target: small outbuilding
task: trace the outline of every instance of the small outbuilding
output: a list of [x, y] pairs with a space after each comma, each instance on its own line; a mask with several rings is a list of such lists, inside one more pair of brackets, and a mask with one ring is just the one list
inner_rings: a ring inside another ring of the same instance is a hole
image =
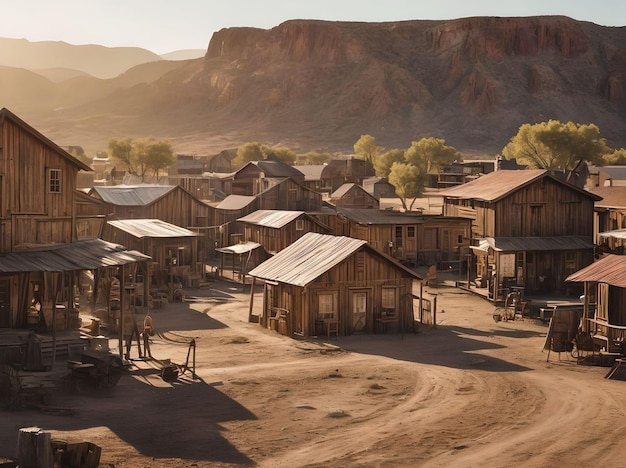
[[248, 273], [256, 280], [264, 280], [263, 313], [259, 320], [262, 325], [274, 329], [287, 336], [343, 335], [406, 330], [413, 324], [413, 285], [422, 279], [413, 271], [368, 245], [366, 241], [345, 237], [314, 233], [308, 233]]

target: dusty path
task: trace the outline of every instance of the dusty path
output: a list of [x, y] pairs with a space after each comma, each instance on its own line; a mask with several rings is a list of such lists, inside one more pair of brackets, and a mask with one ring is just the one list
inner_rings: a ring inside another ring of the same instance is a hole
[[[552, 353], [549, 363], [542, 349], [547, 326], [534, 321], [494, 322], [491, 317], [492, 307], [483, 300], [452, 289], [438, 289], [439, 327], [408, 335], [365, 335], [333, 339], [329, 343], [291, 340], [247, 322], [249, 295], [226, 289], [217, 300], [218, 291], [199, 291], [197, 300], [154, 312], [155, 327], [168, 339], [196, 338], [197, 381], [187, 374], [175, 385], [166, 384], [156, 374], [156, 363], [139, 361], [132, 375], [125, 376], [109, 395], [86, 390], [62, 398], [60, 402], [77, 410], [73, 417], [30, 411], [0, 411], [0, 459], [13, 457], [18, 428], [36, 425], [52, 431], [56, 438], [91, 441], [103, 447], [102, 466], [217, 466], [256, 465], [264, 467], [343, 466], [507, 467], [512, 466], [626, 466], [626, 448], [621, 442], [625, 429], [626, 382], [604, 379], [605, 368], [578, 365], [570, 358]], [[188, 347], [156, 336], [152, 347], [154, 356], [184, 363]]]

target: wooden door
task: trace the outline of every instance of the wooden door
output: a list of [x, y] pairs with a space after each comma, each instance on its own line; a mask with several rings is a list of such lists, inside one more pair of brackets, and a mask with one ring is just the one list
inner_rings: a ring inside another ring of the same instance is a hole
[[351, 329], [352, 333], [363, 333], [367, 331], [368, 314], [369, 306], [369, 291], [364, 289], [350, 290]]

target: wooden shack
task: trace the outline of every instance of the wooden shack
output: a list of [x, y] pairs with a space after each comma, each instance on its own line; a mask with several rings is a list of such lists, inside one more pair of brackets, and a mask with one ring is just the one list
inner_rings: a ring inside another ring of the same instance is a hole
[[103, 211], [109, 218], [124, 219], [155, 219], [199, 233], [198, 240], [199, 257], [205, 258], [211, 255], [220, 236], [219, 225], [216, 221], [215, 208], [203, 202], [183, 188], [177, 185], [138, 184], [136, 185], [125, 185], [93, 187], [89, 192], [91, 196], [101, 201]]
[[256, 280], [264, 280], [263, 313], [260, 319], [261, 325], [274, 329], [287, 336], [340, 335], [408, 330], [413, 325], [413, 287], [415, 282], [421, 279], [416, 273], [369, 246], [365, 241], [342, 236], [333, 236], [315, 233], [308, 233], [251, 271], [250, 275]]
[[352, 183], [347, 183], [342, 185], [330, 195], [330, 203], [338, 207], [372, 209], [379, 209], [379, 200], [359, 185]]
[[364, 179], [375, 176], [375, 171], [372, 164], [368, 161], [353, 157], [348, 159], [333, 159], [325, 166], [321, 174], [321, 182], [324, 187], [329, 188], [329, 193], [332, 193], [345, 183], [354, 183], [361, 185]]
[[275, 254], [291, 244], [308, 232], [329, 233], [330, 228], [322, 224], [313, 217], [302, 211], [270, 210], [258, 210], [237, 220], [244, 225], [243, 240], [259, 243], [268, 254]]
[[198, 256], [197, 238], [201, 235], [187, 229], [156, 219], [126, 219], [122, 220], [108, 220], [103, 231], [102, 238], [110, 242], [120, 243], [133, 249], [144, 253], [153, 259], [147, 274], [146, 281], [151, 287], [161, 288], [175, 281], [187, 286], [195, 285], [201, 277], [203, 261]]
[[567, 276], [592, 262], [594, 249], [593, 238], [594, 204], [600, 197], [568, 183], [552, 175], [546, 170], [498, 170], [465, 184], [442, 191], [445, 215], [472, 218], [472, 248], [476, 265], [475, 284], [482, 288], [488, 288], [493, 299], [500, 300], [512, 285], [524, 289], [526, 294], [576, 293], [565, 281]]
[[591, 333], [598, 346], [604, 348], [608, 352], [618, 352], [624, 355], [624, 343], [626, 343], [626, 256], [620, 255], [607, 254], [584, 268], [568, 276], [567, 281], [580, 283], [584, 283], [584, 290], [583, 329]]
[[416, 212], [402, 212], [383, 210], [338, 208], [334, 210], [326, 209], [314, 214], [322, 223], [328, 225], [335, 235], [343, 235], [367, 241], [373, 248], [391, 256], [402, 262], [420, 266], [436, 265], [441, 269], [447, 269], [451, 264], [459, 268], [459, 263], [467, 260], [470, 243], [471, 220], [460, 217], [449, 217], [438, 215], [426, 215]]
[[267, 190], [285, 179], [291, 179], [301, 184], [304, 184], [304, 174], [293, 167], [277, 159], [267, 159], [258, 161], [251, 161], [235, 172], [230, 180], [225, 181], [224, 191], [228, 194], [241, 195], [257, 195]]
[[115, 269], [147, 261], [149, 257], [137, 252], [127, 250], [124, 246], [108, 243], [96, 238], [103, 219], [92, 210], [79, 215], [76, 208], [84, 204], [94, 208], [76, 189], [77, 171], [91, 169], [61, 148], [7, 109], [1, 109], [0, 114], [0, 215], [0, 328], [21, 329], [40, 332], [54, 338], [57, 331], [68, 330], [76, 331], [80, 325], [76, 297], [79, 271], [84, 270]]

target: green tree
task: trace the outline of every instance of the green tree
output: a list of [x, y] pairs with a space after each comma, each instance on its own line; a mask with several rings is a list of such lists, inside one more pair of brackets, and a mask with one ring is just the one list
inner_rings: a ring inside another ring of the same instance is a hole
[[242, 167], [249, 162], [253, 161], [257, 161], [265, 159], [265, 155], [263, 147], [260, 143], [256, 142], [247, 142], [238, 148], [236, 157], [232, 162], [234, 167], [238, 168]]
[[[391, 166], [389, 174], [389, 182], [393, 185], [405, 211], [411, 211], [416, 200], [423, 193], [425, 180], [425, 174], [416, 166], [408, 163], [394, 162]], [[409, 205], [407, 207], [407, 200], [412, 199]]]
[[609, 165], [626, 165], [626, 149], [622, 148], [616, 150], [604, 156], [604, 164]]
[[125, 165], [127, 171], [140, 177], [143, 182], [150, 172], [158, 181], [160, 171], [165, 169], [174, 163], [174, 157], [170, 143], [166, 140], [157, 140], [153, 138], [137, 140], [128, 138], [120, 140], [111, 140], [109, 143], [109, 156]]
[[391, 167], [394, 162], [405, 162], [405, 150], [399, 149], [392, 149], [385, 152], [378, 157], [374, 162], [374, 166], [377, 176], [382, 177], [388, 177]]
[[294, 151], [286, 147], [263, 147], [262, 149], [266, 159], [271, 156], [275, 157], [281, 161], [292, 166], [295, 162], [297, 157]]
[[603, 163], [603, 155], [609, 153], [610, 149], [606, 144], [605, 140], [601, 138], [599, 128], [593, 124], [577, 124], [570, 121], [564, 124], [557, 120], [550, 120], [546, 122], [522, 125], [517, 133], [502, 151], [503, 156], [508, 159], [516, 158], [520, 162], [530, 167], [565, 172], [567, 180], [583, 161], [599, 164]]
[[367, 161], [374, 165], [374, 161], [378, 158], [379, 154], [385, 149], [382, 147], [377, 145], [374, 137], [366, 134], [361, 136], [358, 141], [354, 145], [354, 151], [357, 158], [366, 160]]
[[304, 154], [307, 163], [313, 165], [321, 165], [327, 163], [331, 160], [331, 156], [329, 153], [312, 151]]
[[405, 160], [409, 163], [419, 168], [424, 176], [427, 174], [437, 172], [441, 166], [449, 164], [456, 160], [461, 160], [461, 156], [454, 147], [447, 146], [444, 139], [430, 137], [428, 138], [423, 138], [418, 141], [413, 141], [405, 153]]

